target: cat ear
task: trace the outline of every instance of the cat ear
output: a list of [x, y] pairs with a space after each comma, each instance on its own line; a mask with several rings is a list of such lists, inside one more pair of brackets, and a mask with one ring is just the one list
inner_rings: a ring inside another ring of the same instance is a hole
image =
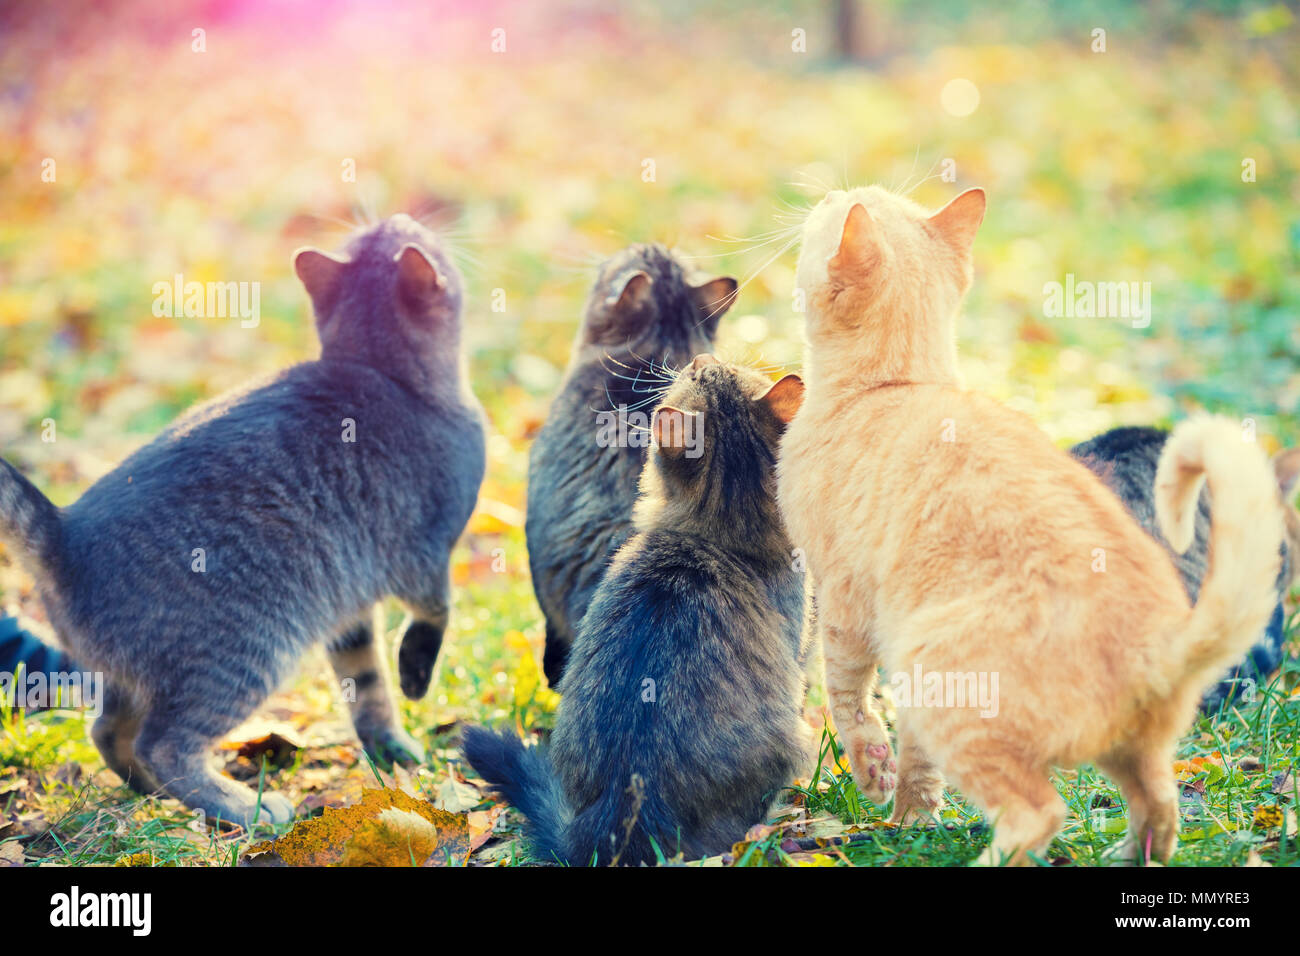
[[850, 209], [844, 223], [840, 244], [836, 252], [828, 262], [828, 270], [833, 271], [853, 265], [864, 267], [868, 265], [878, 250], [877, 226], [864, 205], [856, 202]]
[[328, 312], [338, 292], [341, 277], [348, 260], [337, 257], [314, 248], [305, 247], [294, 252], [293, 263], [295, 271], [311, 299], [318, 316]]
[[671, 459], [677, 459], [682, 457], [687, 447], [686, 433], [688, 412], [671, 406], [660, 406], [654, 413], [651, 428], [655, 443], [662, 454]]
[[625, 274], [615, 285], [618, 291], [608, 296], [605, 301], [606, 306], [616, 315], [625, 316], [637, 312], [649, 302], [651, 285], [653, 281], [645, 271], [636, 270]]
[[976, 187], [963, 192], [930, 217], [928, 221], [937, 233], [961, 254], [969, 254], [977, 231], [983, 220], [986, 208], [986, 197], [983, 189]]
[[783, 424], [789, 424], [792, 420], [803, 402], [805, 391], [805, 387], [800, 377], [795, 374], [788, 374], [775, 383], [761, 396], [756, 401], [761, 402], [767, 406]]
[[723, 276], [710, 279], [690, 286], [690, 295], [695, 308], [704, 318], [706, 323], [715, 328], [722, 315], [726, 313], [734, 303], [738, 289], [737, 279]]
[[1300, 478], [1300, 448], [1283, 450], [1274, 456], [1273, 462], [1279, 488], [1285, 501], [1289, 503]]
[[426, 251], [416, 244], [408, 243], [393, 257], [397, 267], [397, 289], [399, 300], [419, 314], [423, 314], [446, 288], [446, 279]]

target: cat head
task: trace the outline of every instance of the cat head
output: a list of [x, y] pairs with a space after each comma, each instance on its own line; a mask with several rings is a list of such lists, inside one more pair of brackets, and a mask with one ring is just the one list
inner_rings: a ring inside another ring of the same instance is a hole
[[846, 191], [832, 190], [810, 212], [804, 224], [796, 280], [807, 300], [807, 332], [810, 344], [843, 347], [860, 340], [851, 357], [878, 364], [882, 377], [897, 380], [927, 380], [940, 374], [956, 375], [952, 320], [972, 280], [972, 245], [985, 211], [985, 193], [979, 188], [967, 190], [933, 214], [910, 200], [875, 185]]
[[710, 354], [700, 354], [681, 370], [651, 418], [652, 452], [643, 476], [642, 488], [650, 510], [665, 506], [684, 515], [710, 512], [753, 515], [756, 520], [775, 507], [774, 470], [781, 437], [803, 400], [804, 386], [798, 375], [788, 374], [775, 383], [753, 369], [720, 361]]
[[357, 361], [372, 365], [420, 389], [455, 370], [458, 350], [462, 293], [461, 277], [433, 232], [405, 214], [396, 215], [354, 236], [340, 256], [307, 247], [294, 254], [294, 269], [311, 298], [324, 359]]
[[639, 244], [628, 247], [602, 264], [588, 300], [580, 336], [581, 344], [611, 349], [627, 348], [652, 358], [672, 354], [688, 357], [711, 349], [720, 319], [734, 301], [738, 286], [734, 278], [709, 276], [695, 270], [688, 262], [659, 244]]

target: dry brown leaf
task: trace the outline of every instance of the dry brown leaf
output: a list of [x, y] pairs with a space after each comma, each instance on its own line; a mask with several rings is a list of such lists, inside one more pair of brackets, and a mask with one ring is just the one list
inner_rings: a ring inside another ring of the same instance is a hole
[[438, 789], [434, 805], [451, 813], [462, 813], [472, 809], [484, 801], [484, 797], [477, 788], [466, 782], [461, 782], [449, 777]]
[[50, 829], [50, 825], [43, 812], [37, 811], [23, 813], [11, 814], [8, 819], [8, 826], [4, 828], [6, 837], [25, 836], [36, 836], [44, 833]]
[[0, 796], [5, 796], [9, 794], [20, 794], [29, 789], [31, 782], [30, 778], [16, 767], [7, 767], [0, 771]]
[[355, 777], [349, 777], [340, 781], [331, 778], [313, 786], [312, 792], [307, 793], [298, 805], [298, 810], [301, 815], [313, 816], [328, 807], [341, 807], [350, 806], [360, 801], [367, 790], [362, 780]]
[[275, 767], [284, 766], [291, 762], [300, 746], [297, 742], [277, 732], [273, 732], [260, 737], [240, 742], [226, 742], [221, 745], [222, 749], [235, 751], [236, 757], [250, 760], [260, 765], [261, 759], [264, 755], [269, 766]]
[[501, 805], [495, 805], [484, 811], [471, 811], [466, 814], [470, 842], [471, 852], [476, 851], [493, 837], [499, 820], [504, 816], [505, 808]]
[[0, 844], [0, 867], [5, 867], [22, 866], [25, 859], [22, 847], [17, 841], [8, 841]]

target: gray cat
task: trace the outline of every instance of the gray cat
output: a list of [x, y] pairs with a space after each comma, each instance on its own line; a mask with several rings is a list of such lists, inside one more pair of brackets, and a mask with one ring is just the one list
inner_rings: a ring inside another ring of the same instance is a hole
[[662, 245], [632, 245], [603, 264], [593, 287], [566, 375], [544, 425], [531, 446], [527, 494], [526, 535], [533, 586], [547, 623], [543, 667], [552, 686], [558, 686], [575, 632], [613, 553], [630, 533], [632, 508], [646, 454], [644, 443], [603, 441], [595, 415], [625, 409], [647, 416], [673, 373], [697, 354], [711, 351], [719, 319], [732, 303], [738, 286], [734, 278], [705, 278]]
[[774, 385], [755, 371], [701, 355], [684, 369], [653, 419], [656, 448], [644, 470], [633, 534], [616, 554], [577, 629], [550, 747], [525, 748], [515, 732], [467, 728], [463, 752], [473, 767], [527, 817], [526, 832], [537, 855], [575, 865], [637, 865], [681, 852], [688, 860], [724, 851], [762, 819], [775, 794], [815, 763], [815, 735], [803, 718], [807, 580], [794, 566], [791, 547], [776, 505], [774, 471], [780, 437], [803, 397], [802, 381], [791, 374]]
[[[467, 387], [460, 350], [461, 280], [433, 233], [401, 214], [355, 237], [341, 258], [308, 248], [295, 255], [295, 270], [312, 299], [322, 348], [320, 359], [294, 366], [256, 387], [222, 397], [185, 415], [63, 510], [55, 507], [9, 464], [0, 461], [0, 534], [33, 573], [52, 624], [74, 660], [108, 678], [107, 701], [91, 735], [107, 764], [140, 792], [163, 791], [212, 816], [248, 825], [259, 811], [256, 793], [209, 768], [209, 746], [246, 718], [289, 673], [306, 650], [323, 639], [339, 681], [352, 681], [352, 720], [366, 749], [380, 759], [422, 760], [422, 747], [400, 728], [370, 621], [374, 603], [389, 594], [403, 601], [415, 616], [402, 645], [402, 689], [413, 697], [424, 693], [448, 617], [448, 557], [475, 504], [485, 464], [481, 409]], [[290, 802], [279, 794], [260, 797], [261, 818], [283, 823], [294, 815]]]

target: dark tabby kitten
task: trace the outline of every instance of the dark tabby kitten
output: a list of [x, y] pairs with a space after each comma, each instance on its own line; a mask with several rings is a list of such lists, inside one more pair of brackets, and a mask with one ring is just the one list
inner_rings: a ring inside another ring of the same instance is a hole
[[[1113, 490], [1144, 529], [1165, 547], [1181, 576], [1190, 600], [1195, 603], [1208, 566], [1211, 513], [1208, 491], [1203, 491], [1200, 499], [1193, 543], [1184, 554], [1175, 553], [1160, 534], [1155, 514], [1153, 490], [1158, 460], [1168, 436], [1168, 432], [1148, 427], [1120, 427], [1070, 448], [1071, 453], [1097, 475]], [[1279, 604], [1267, 628], [1245, 659], [1219, 683], [1206, 692], [1201, 706], [1207, 711], [1217, 710], [1225, 701], [1232, 702], [1248, 679], [1261, 687], [1266, 685], [1268, 675], [1280, 665], [1284, 654], [1284, 615], [1282, 601], [1291, 579], [1290, 561], [1296, 558], [1284, 548], [1282, 570], [1278, 582]], [[1294, 468], [1287, 477], [1286, 463], [1291, 459], [1284, 454], [1276, 459], [1280, 490], [1284, 496], [1294, 487], [1295, 475]], [[1295, 511], [1289, 507], [1288, 526], [1293, 535], [1296, 524]]]
[[652, 420], [656, 446], [644, 471], [633, 534], [615, 556], [577, 630], [550, 748], [526, 748], [515, 734], [468, 728], [464, 754], [477, 771], [527, 816], [529, 838], [538, 854], [572, 864], [636, 865], [681, 852], [690, 859], [723, 851], [763, 817], [774, 795], [815, 760], [815, 738], [802, 716], [805, 578], [792, 567], [791, 550], [775, 501], [774, 468], [780, 436], [802, 400], [803, 385], [796, 375], [772, 384], [757, 372], [700, 355], [681, 373]]
[[[336, 675], [350, 691], [353, 724], [367, 749], [381, 758], [422, 759], [422, 748], [399, 727], [370, 622], [374, 603], [388, 594], [405, 601], [416, 619], [403, 638], [420, 667], [403, 677], [407, 693], [423, 693], [429, 675], [423, 665], [440, 641], [448, 616], [450, 551], [471, 513], [485, 466], [481, 412], [464, 379], [460, 349], [461, 280], [433, 234], [407, 216], [397, 216], [355, 237], [342, 258], [303, 249], [293, 263], [312, 300], [322, 347], [320, 359], [295, 366], [257, 387], [219, 399], [184, 416], [64, 509], [56, 508], [11, 466], [0, 462], [0, 534], [32, 571], [59, 639], [80, 666], [105, 673], [109, 687], [104, 713], [94, 725], [93, 738], [108, 765], [140, 791], [163, 791], [213, 816], [248, 824], [255, 814], [257, 794], [208, 767], [209, 746], [251, 714], [316, 641], [325, 640]], [[293, 817], [293, 807], [281, 794], [263, 793], [261, 815], [279, 823]]]
[[593, 423], [598, 412], [626, 409], [648, 416], [656, 396], [668, 381], [664, 367], [679, 369], [695, 355], [711, 350], [720, 317], [732, 303], [738, 284], [729, 277], [706, 279], [663, 246], [633, 245], [603, 264], [592, 291], [564, 381], [544, 425], [531, 447], [527, 499], [526, 537], [534, 590], [547, 622], [543, 667], [552, 686], [558, 685], [576, 628], [613, 553], [630, 532], [632, 507], [647, 449], [641, 443], [607, 443]]

